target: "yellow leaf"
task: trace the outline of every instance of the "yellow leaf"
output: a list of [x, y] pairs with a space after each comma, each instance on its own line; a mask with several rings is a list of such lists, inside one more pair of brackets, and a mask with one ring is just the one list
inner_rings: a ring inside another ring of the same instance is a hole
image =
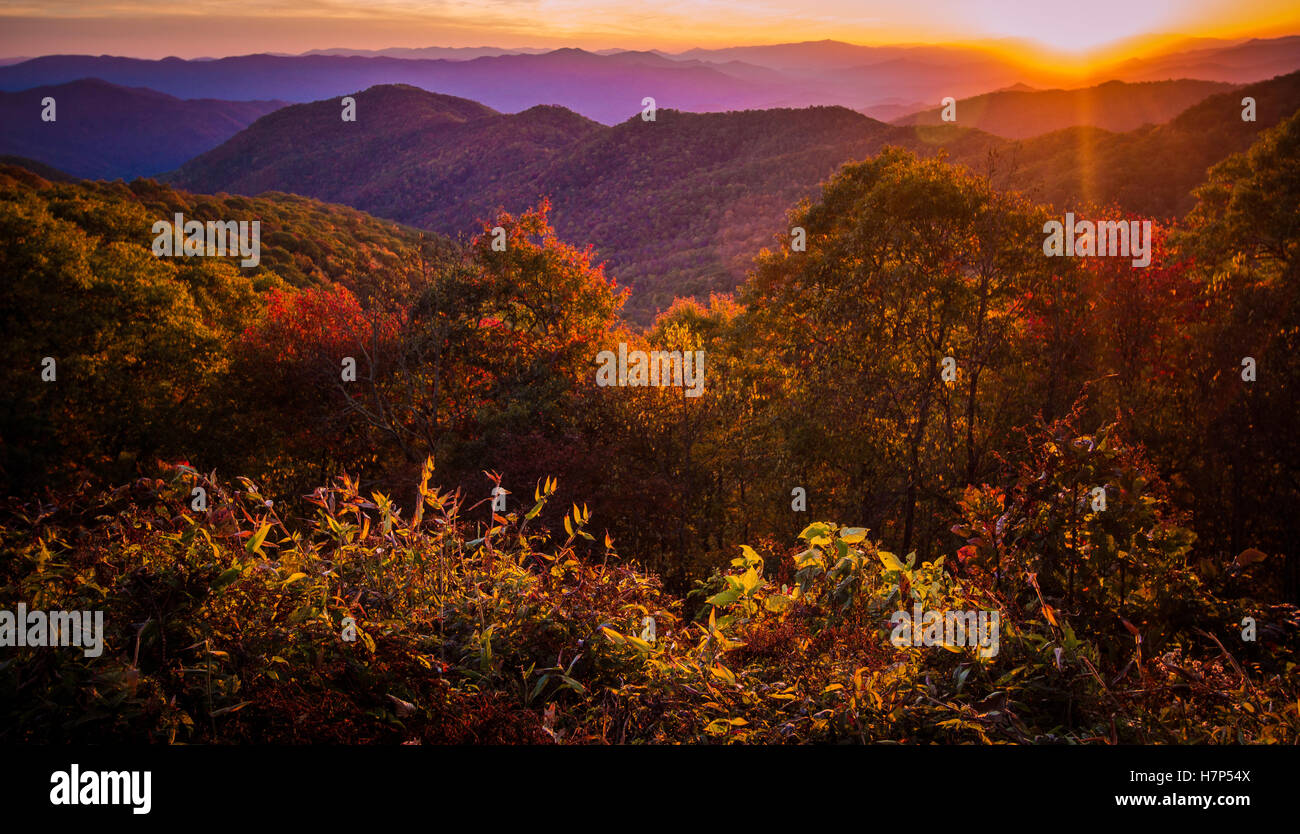
[[262, 545], [271, 528], [271, 523], [265, 523], [249, 541], [246, 545], [246, 550], [251, 553], [255, 552], [260, 554]]
[[896, 570], [901, 571], [905, 570], [904, 565], [897, 559], [895, 555], [887, 551], [878, 551], [877, 554], [887, 570]]
[[763, 602], [765, 609], [774, 613], [781, 613], [789, 609], [793, 603], [790, 597], [780, 594], [776, 594], [765, 598]]

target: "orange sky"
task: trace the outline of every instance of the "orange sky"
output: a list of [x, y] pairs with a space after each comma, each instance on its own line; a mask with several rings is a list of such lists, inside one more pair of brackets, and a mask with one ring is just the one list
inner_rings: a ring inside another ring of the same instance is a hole
[[121, 2], [72, 2], [68, 0], [0, 0], [0, 56], [64, 53], [116, 54], [151, 58], [217, 56], [263, 52], [298, 52], [324, 47], [464, 46], [621, 48], [679, 50], [688, 48], [831, 39], [867, 44], [982, 42], [1011, 39], [1031, 44], [1010, 47], [1015, 52], [1061, 68], [1074, 68], [1084, 61], [1132, 57], [1171, 35], [1220, 37], [1271, 36], [1300, 32], [1300, 4], [1292, 0], [879, 0], [618, 0], [610, 3], [579, 0], [381, 0], [342, 2], [334, 0], [185, 0]]

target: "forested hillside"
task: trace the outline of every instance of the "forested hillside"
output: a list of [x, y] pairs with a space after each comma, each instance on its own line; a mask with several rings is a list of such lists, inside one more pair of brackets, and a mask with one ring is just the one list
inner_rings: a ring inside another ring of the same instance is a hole
[[[1207, 81], [1181, 79], [1133, 84], [1115, 81], [1078, 89], [1026, 90], [998, 90], [954, 102], [961, 123], [1006, 138], [1025, 139], [1069, 127], [1086, 126], [1117, 132], [1137, 129], [1145, 125], [1164, 123], [1212, 95], [1229, 91], [1232, 85]], [[935, 107], [892, 121], [895, 125], [942, 124], [943, 108]]]
[[[51, 183], [21, 167], [0, 166], [0, 267], [15, 278], [0, 288], [0, 321], [10, 361], [1, 372], [6, 395], [1, 423], [0, 476], [10, 489], [25, 489], [47, 481], [65, 480], [79, 468], [123, 477], [156, 454], [182, 454], [208, 436], [215, 426], [239, 413], [228, 399], [230, 348], [265, 306], [267, 291], [344, 285], [364, 274], [402, 266], [420, 235], [348, 208], [292, 196], [254, 198], [193, 195], [143, 180], [128, 184], [91, 182]], [[245, 218], [262, 223], [260, 266], [241, 269], [238, 257], [159, 259], [152, 254], [152, 224], [179, 213], [188, 219]], [[67, 384], [53, 389], [29, 373], [46, 356], [57, 358], [56, 371]]]
[[122, 87], [91, 77], [62, 84], [40, 86], [16, 92], [0, 92], [0, 154], [34, 158], [78, 177], [112, 179], [159, 175], [226, 141], [260, 117], [284, 106], [285, 102], [271, 100], [229, 101], [212, 99], [182, 100], [149, 89]]
[[[18, 654], [0, 684], [5, 740], [257, 741], [821, 741], [1293, 743], [1300, 737], [1295, 649], [1300, 641], [1300, 491], [1294, 418], [1300, 344], [1300, 115], [1272, 116], [1261, 98], [1260, 120], [1275, 126], [1200, 176], [1190, 212], [1155, 224], [1149, 268], [1114, 258], [1046, 258], [1043, 227], [1061, 211], [959, 165], [890, 146], [841, 168], [775, 226], [735, 295], [676, 301], [644, 331], [622, 323], [625, 289], [552, 225], [561, 200], [486, 215], [478, 233], [458, 243], [305, 198], [204, 196], [153, 184], [51, 183], [22, 168], [0, 168], [0, 337], [6, 357], [0, 467], [7, 497], [0, 520], [0, 602], [109, 610], [108, 649], [98, 659], [71, 652]], [[758, 129], [782, 114], [661, 115], [594, 134], [569, 173], [573, 193], [618, 193], [653, 241], [688, 240], [707, 178], [687, 183], [695, 171], [745, 176], [730, 148], [752, 148], [760, 181], [811, 172], [829, 156]], [[256, 270], [222, 258], [155, 258], [150, 225], [178, 210], [199, 218], [261, 219], [266, 250]], [[914, 606], [996, 613], [1000, 647], [894, 643], [891, 613]], [[703, 388], [596, 384], [601, 351], [703, 351]], [[1164, 137], [1202, 130], [1226, 146], [1248, 134], [1212, 101], [1165, 127]], [[1081, 216], [1150, 219], [1079, 193], [1066, 206]], [[805, 113], [823, 136], [859, 118], [833, 108]], [[711, 199], [730, 205], [720, 174]], [[469, 109], [465, 124], [498, 119]]]
[[[343, 203], [388, 218], [453, 236], [468, 234], [500, 208], [518, 214], [546, 196], [553, 203], [553, 222], [564, 239], [591, 243], [611, 274], [632, 290], [624, 314], [644, 326], [676, 297], [706, 297], [740, 286], [756, 249], [783, 229], [785, 209], [804, 198], [815, 198], [820, 183], [845, 163], [864, 159], [893, 144], [926, 156], [940, 154], [1040, 202], [1069, 207], [1083, 201], [1115, 204], [1131, 212], [1169, 219], [1187, 212], [1206, 167], [1248, 146], [1256, 135], [1300, 108], [1300, 72], [1208, 98], [1170, 122], [1119, 134], [1081, 126], [1014, 143], [967, 127], [960, 114], [955, 125], [898, 128], [838, 107], [711, 113], [658, 110], [654, 122], [637, 117], [608, 128], [558, 107], [537, 107], [515, 115], [497, 114], [473, 102], [405, 87], [378, 87], [356, 94], [358, 122], [343, 122], [339, 99], [295, 106], [263, 118], [226, 144], [185, 164], [169, 181], [196, 191], [256, 194], [266, 190], [285, 191]], [[1242, 121], [1241, 97], [1257, 98], [1257, 122]]]

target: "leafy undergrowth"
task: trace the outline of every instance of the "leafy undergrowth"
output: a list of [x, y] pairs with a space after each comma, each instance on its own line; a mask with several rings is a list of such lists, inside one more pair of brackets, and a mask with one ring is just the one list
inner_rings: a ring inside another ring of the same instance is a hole
[[[761, 554], [749, 547], [683, 602], [590, 533], [587, 513], [575, 506], [557, 533], [533, 528], [556, 483], [540, 484], [532, 512], [504, 517], [429, 488], [427, 463], [418, 508], [409, 519], [384, 495], [365, 497], [348, 477], [307, 497], [315, 518], [288, 520], [249, 480], [226, 486], [186, 466], [103, 493], [84, 488], [53, 503], [14, 506], [1, 532], [0, 601], [4, 608], [105, 611], [106, 650], [94, 659], [75, 648], [5, 649], [0, 662], [0, 740], [7, 742], [121, 741], [183, 743], [834, 743], [1296, 742], [1300, 735], [1293, 639], [1275, 628], [1269, 643], [1244, 645], [1237, 633], [1243, 605], [1214, 598], [1184, 565], [1189, 537], [1145, 486], [1136, 464], [1100, 437], [1050, 443], [1015, 491], [969, 490], [955, 532], [970, 542], [952, 562], [923, 563], [883, 551], [863, 529], [811, 523], [790, 552]], [[890, 614], [920, 604], [924, 609], [997, 611], [1001, 625], [996, 655], [972, 646], [894, 646]], [[1078, 484], [1095, 482], [1100, 467], [1114, 484], [1106, 511], [1087, 513]]]

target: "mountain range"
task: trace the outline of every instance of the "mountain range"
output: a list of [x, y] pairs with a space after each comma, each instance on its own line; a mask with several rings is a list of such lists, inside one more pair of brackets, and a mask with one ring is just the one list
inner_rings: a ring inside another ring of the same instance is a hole
[[[507, 115], [475, 102], [393, 84], [356, 92], [358, 121], [342, 123], [337, 99], [292, 106], [265, 116], [222, 145], [184, 164], [167, 181], [191, 191], [251, 194], [280, 190], [347, 205], [381, 217], [452, 235], [472, 232], [499, 207], [516, 213], [548, 197], [555, 226], [566, 240], [591, 244], [620, 282], [633, 288], [627, 316], [642, 324], [676, 296], [729, 290], [741, 281], [752, 255], [784, 230], [784, 213], [844, 163], [867, 158], [888, 144], [946, 157], [980, 172], [991, 171], [996, 184], [1064, 208], [1110, 203], [1146, 216], [1173, 217], [1187, 210], [1208, 165], [1248, 146], [1257, 133], [1300, 109], [1300, 72], [1208, 97], [1169, 122], [1122, 132], [1078, 126], [1015, 142], [964, 126], [889, 125], [840, 106], [698, 114], [661, 109], [653, 122], [635, 117], [609, 128], [561, 107], [538, 107]], [[1241, 96], [1258, 99], [1258, 122], [1241, 121]]]
[[[949, 159], [1060, 210], [1109, 205], [1145, 216], [1170, 219], [1187, 211], [1208, 166], [1250, 144], [1259, 132], [1300, 109], [1300, 37], [1238, 42], [1187, 41], [1159, 55], [1111, 67], [1135, 79], [1185, 72], [1189, 77], [1065, 87], [998, 52], [961, 47], [866, 47], [830, 41], [688, 52], [470, 49], [318, 50], [318, 54], [151, 61], [103, 56], [49, 56], [0, 67], [0, 94], [0, 158], [55, 176], [109, 179], [154, 176], [192, 193], [250, 195], [280, 192], [341, 204], [403, 225], [454, 236], [475, 232], [500, 209], [516, 213], [549, 199], [555, 228], [567, 241], [592, 244], [612, 275], [633, 290], [625, 314], [643, 325], [675, 297], [730, 290], [739, 284], [757, 251], [788, 234], [784, 214], [844, 164], [870, 157], [889, 144]], [[943, 123], [935, 105], [941, 92], [958, 98], [956, 123]], [[1257, 122], [1241, 120], [1242, 97], [1257, 99]], [[343, 95], [356, 98], [356, 121], [341, 119]], [[42, 100], [57, 100], [57, 121], [41, 121]], [[643, 95], [657, 98], [654, 119], [642, 118]], [[1287, 66], [1291, 73], [1260, 82], [1257, 74]]]
[[[1179, 80], [1130, 83], [1115, 81], [1076, 90], [1040, 90], [1010, 89], [997, 91], [956, 101], [956, 124], [980, 129], [1006, 138], [1026, 138], [1073, 126], [1090, 126], [1112, 131], [1128, 131], [1144, 125], [1165, 122], [1211, 95], [1233, 89], [1233, 84], [1183, 79]], [[943, 108], [937, 107], [893, 120], [897, 125], [942, 124]]]
[[[37, 87], [19, 92], [0, 92], [0, 154], [32, 158], [81, 178], [130, 178], [161, 174], [226, 141], [259, 118], [286, 105], [281, 101], [226, 101], [211, 99], [184, 100], [148, 89], [122, 87], [96, 79], [85, 79], [62, 84]], [[54, 121], [43, 121], [44, 100], [54, 98]]]
[[644, 97], [653, 97], [658, 107], [701, 112], [837, 105], [862, 110], [890, 104], [927, 102], [936, 106], [944, 97], [967, 98], [1023, 82], [1043, 89], [1088, 86], [1109, 80], [1133, 81], [1195, 79], [1241, 85], [1300, 69], [1300, 36], [1241, 42], [1198, 42], [1191, 48], [1107, 67], [1104, 77], [1081, 79], [1019, 59], [1014, 52], [952, 46], [861, 46], [833, 41], [690, 51], [675, 55], [651, 51], [592, 52], [569, 48], [533, 54], [483, 54], [478, 57], [447, 59], [445, 51], [414, 50], [397, 58], [390, 49], [377, 54], [250, 55], [207, 60], [147, 60], [108, 56], [50, 55], [0, 67], [0, 90], [13, 91], [95, 77], [121, 86], [144, 87], [184, 99], [316, 101], [383, 84], [403, 84], [478, 101], [498, 111], [515, 113], [537, 105], [559, 105], [606, 125], [613, 125], [641, 111]]

